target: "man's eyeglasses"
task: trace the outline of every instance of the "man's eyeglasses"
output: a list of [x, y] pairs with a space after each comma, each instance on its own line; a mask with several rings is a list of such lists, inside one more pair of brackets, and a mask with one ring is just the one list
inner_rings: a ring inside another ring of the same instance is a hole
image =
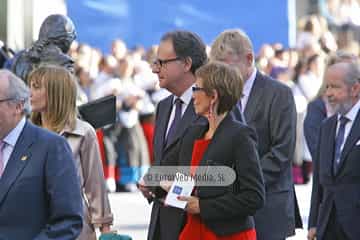
[[197, 87], [198, 86], [193, 86], [192, 89], [193, 92], [204, 91], [205, 91], [205, 88]]
[[11, 101], [15, 99], [13, 98], [6, 98], [4, 99], [0, 99], [0, 103], [3, 102]]
[[175, 58], [167, 59], [161, 60], [163, 59], [157, 59], [153, 62], [153, 66], [158, 67], [162, 67], [166, 64], [170, 62], [177, 61], [181, 59], [178, 57]]

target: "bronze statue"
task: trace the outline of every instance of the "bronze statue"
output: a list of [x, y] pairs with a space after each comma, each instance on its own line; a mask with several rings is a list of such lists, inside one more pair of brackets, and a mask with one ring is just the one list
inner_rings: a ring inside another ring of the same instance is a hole
[[[65, 68], [74, 74], [74, 62], [67, 53], [69, 51], [71, 44], [76, 37], [76, 33], [74, 25], [70, 18], [63, 15], [55, 14], [47, 17], [42, 24], [39, 33], [39, 39], [29, 48], [19, 53], [15, 58], [12, 67], [13, 72], [27, 83], [28, 75], [36, 68], [44, 64], [59, 65]], [[91, 124], [95, 128], [100, 128], [106, 125], [114, 123], [116, 117], [115, 100], [115, 96], [109, 96], [90, 102], [79, 107], [79, 111], [82, 118], [83, 119]]]
[[23, 51], [16, 56], [12, 67], [12, 71], [26, 82], [29, 74], [32, 70], [43, 64], [59, 65], [64, 67], [74, 74], [74, 61], [67, 54], [71, 44], [76, 37], [75, 27], [71, 19], [66, 16], [58, 14], [54, 14], [47, 17], [41, 25], [38, 39], [30, 48]]

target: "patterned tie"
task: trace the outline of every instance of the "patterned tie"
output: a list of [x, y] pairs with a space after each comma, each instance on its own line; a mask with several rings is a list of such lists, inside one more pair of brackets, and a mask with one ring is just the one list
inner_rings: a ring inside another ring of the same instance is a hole
[[5, 165], [4, 164], [4, 151], [3, 151], [6, 145], [6, 143], [2, 140], [0, 140], [0, 177], [2, 176], [4, 169]]
[[173, 141], [177, 129], [180, 121], [181, 120], [182, 110], [182, 100], [179, 98], [177, 98], [174, 103], [175, 107], [175, 116], [172, 122], [166, 138], [166, 146]]
[[340, 162], [341, 154], [341, 147], [344, 141], [344, 140], [345, 127], [349, 119], [343, 116], [341, 116], [340, 119], [340, 125], [335, 141], [335, 150], [334, 159], [333, 170], [335, 174], [337, 173]]

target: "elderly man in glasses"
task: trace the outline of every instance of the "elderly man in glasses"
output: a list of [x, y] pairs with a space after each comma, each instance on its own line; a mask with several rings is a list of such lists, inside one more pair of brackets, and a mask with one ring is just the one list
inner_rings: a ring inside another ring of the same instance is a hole
[[82, 203], [78, 178], [71, 150], [65, 139], [35, 126], [26, 120], [25, 116], [30, 110], [30, 91], [23, 81], [8, 70], [0, 70], [0, 193], [0, 239], [34, 239], [75, 240], [80, 233], [82, 226]]

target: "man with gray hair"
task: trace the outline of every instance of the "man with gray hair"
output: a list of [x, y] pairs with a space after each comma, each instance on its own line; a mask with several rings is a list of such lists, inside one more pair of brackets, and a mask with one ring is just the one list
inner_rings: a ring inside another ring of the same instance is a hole
[[359, 239], [360, 231], [358, 224], [360, 220], [359, 196], [360, 182], [360, 105], [360, 73], [359, 64], [352, 62], [340, 62], [329, 66], [325, 72], [324, 79], [326, 86], [326, 95], [332, 108], [334, 109], [335, 114], [321, 125], [317, 154], [314, 160], [314, 171], [310, 213], [308, 239], [312, 240], [316, 239], [321, 240], [352, 240]]
[[23, 239], [44, 240], [49, 239], [74, 240], [80, 233], [82, 226], [82, 206], [79, 182], [70, 147], [65, 139], [46, 130], [37, 127], [27, 121], [25, 116], [30, 110], [29, 104], [30, 92], [24, 82], [8, 70], [0, 70], [0, 193], [0, 239]]
[[[266, 198], [265, 206], [256, 213], [254, 217], [257, 235], [257, 240], [280, 240], [295, 234], [295, 193], [292, 178], [292, 161], [295, 147], [296, 127], [296, 110], [293, 96], [290, 88], [264, 75], [255, 68], [254, 60], [255, 58], [252, 44], [250, 38], [242, 31], [238, 29], [230, 29], [223, 32], [217, 37], [211, 47], [210, 55], [210, 59], [225, 62], [239, 69], [245, 81], [244, 85], [243, 96], [240, 100], [237, 107], [232, 111], [233, 115], [239, 120], [241, 120], [241, 114], [244, 114], [246, 123], [257, 131], [258, 139], [258, 152], [265, 182]], [[271, 223], [271, 219], [276, 219], [276, 224]]]

